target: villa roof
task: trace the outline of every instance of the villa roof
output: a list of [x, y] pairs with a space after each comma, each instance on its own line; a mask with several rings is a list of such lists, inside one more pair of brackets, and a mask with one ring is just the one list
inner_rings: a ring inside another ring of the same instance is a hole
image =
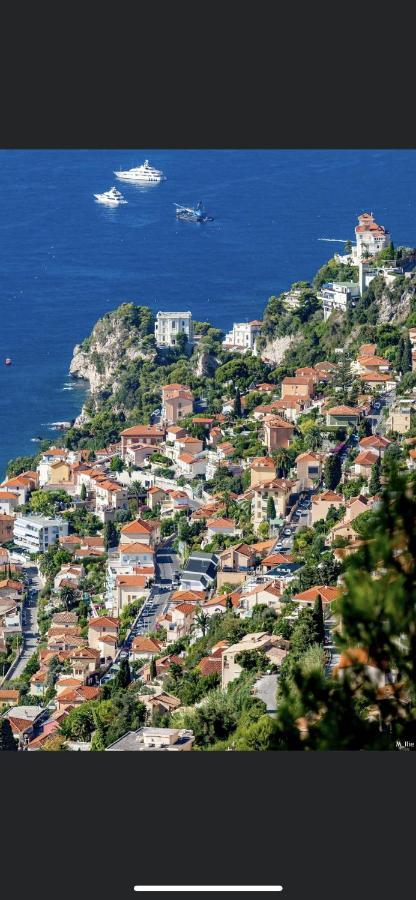
[[317, 495], [313, 495], [311, 499], [313, 503], [317, 503], [323, 500], [325, 502], [336, 502], [343, 503], [344, 499], [341, 495], [329, 490]]
[[354, 465], [370, 466], [376, 463], [379, 459], [378, 455], [370, 450], [365, 450], [360, 453], [354, 460]]
[[137, 519], [133, 521], [128, 523], [122, 527], [121, 532], [123, 534], [151, 534], [154, 529], [154, 525], [150, 524], [150, 522], [145, 520]]
[[251, 469], [264, 468], [275, 469], [275, 464], [272, 458], [262, 456], [264, 457], [258, 457], [254, 459], [251, 464]]
[[359, 410], [355, 407], [344, 405], [335, 406], [328, 409], [327, 412], [331, 415], [359, 415]]
[[100, 630], [103, 627], [107, 627], [111, 626], [118, 629], [119, 625], [119, 619], [114, 617], [105, 616], [90, 618], [88, 624], [89, 628], [98, 629]]
[[119, 545], [119, 550], [121, 555], [132, 554], [137, 554], [139, 555], [145, 553], [154, 555], [154, 550], [147, 544], [142, 543], [138, 542], [132, 542]]
[[316, 585], [300, 593], [296, 594], [293, 598], [294, 601], [315, 601], [320, 595], [323, 603], [329, 603], [334, 601], [340, 594], [339, 588], [332, 587], [325, 585]]
[[165, 432], [157, 426], [153, 425], [145, 425], [139, 424], [123, 430], [121, 433], [121, 437], [148, 436], [158, 436], [163, 437]]

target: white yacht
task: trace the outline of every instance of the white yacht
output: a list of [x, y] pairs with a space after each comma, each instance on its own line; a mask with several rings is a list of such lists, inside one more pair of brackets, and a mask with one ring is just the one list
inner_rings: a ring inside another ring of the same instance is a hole
[[166, 180], [163, 172], [151, 166], [148, 160], [145, 160], [144, 164], [125, 171], [121, 170], [113, 172], [118, 179], [131, 182], [144, 183], [159, 183], [162, 181]]
[[124, 198], [121, 192], [117, 190], [118, 189], [114, 186], [109, 190], [101, 194], [94, 194], [94, 198], [100, 203], [113, 206], [117, 206], [123, 204], [127, 204], [128, 201]]

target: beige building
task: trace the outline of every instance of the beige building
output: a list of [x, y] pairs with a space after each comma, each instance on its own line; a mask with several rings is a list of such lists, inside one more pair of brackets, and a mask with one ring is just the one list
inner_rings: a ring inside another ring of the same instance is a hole
[[277, 517], [285, 518], [287, 512], [287, 508], [290, 496], [295, 492], [297, 485], [297, 480], [281, 479], [275, 479], [267, 483], [256, 486], [253, 490], [252, 507], [252, 519], [253, 525], [257, 528], [261, 523], [267, 519], [267, 504], [270, 497], [274, 500]]
[[190, 386], [174, 383], [162, 386], [162, 418], [166, 425], [175, 425], [180, 419], [193, 413], [193, 395], [189, 387]]
[[241, 641], [226, 648], [222, 656], [222, 690], [226, 689], [228, 685], [241, 674], [242, 668], [236, 661], [236, 657], [242, 652], [251, 650], [258, 651], [267, 651], [272, 649], [279, 640], [278, 636], [270, 635], [266, 632], [246, 634]]
[[166, 643], [173, 643], [191, 632], [193, 621], [197, 612], [197, 608], [195, 604], [187, 603], [181, 603], [173, 607], [161, 622], [162, 626], [166, 627], [167, 632]]
[[165, 430], [155, 425], [137, 425], [126, 429], [121, 434], [121, 455], [124, 459], [128, 447], [137, 444], [152, 446], [158, 446], [164, 441], [165, 435]]
[[251, 473], [251, 488], [262, 483], [268, 482], [276, 477], [276, 469], [275, 464], [270, 457], [260, 457], [253, 459], [250, 467]]
[[322, 493], [312, 496], [311, 517], [311, 523], [312, 525], [321, 519], [325, 520], [331, 508], [339, 509], [339, 507], [344, 505], [345, 501], [342, 496], [332, 491], [326, 491]]
[[360, 476], [368, 480], [371, 476], [372, 466], [378, 462], [379, 458], [378, 454], [371, 450], [362, 450], [354, 460], [354, 473], [356, 476]]
[[100, 650], [89, 647], [84, 647], [72, 652], [69, 658], [72, 668], [72, 674], [74, 678], [78, 677], [85, 680], [90, 675], [98, 671], [100, 664]]
[[245, 571], [255, 565], [256, 559], [256, 554], [251, 547], [244, 543], [242, 543], [232, 547], [227, 548], [219, 554], [220, 564], [221, 571], [232, 573], [232, 572]]
[[137, 543], [147, 544], [150, 547], [154, 548], [160, 539], [160, 522], [157, 520], [145, 520], [140, 518], [128, 523], [122, 527], [120, 534], [120, 546], [124, 549], [125, 545]]
[[280, 416], [266, 416], [263, 423], [265, 443], [269, 452], [270, 453], [279, 448], [289, 448], [292, 438], [294, 429], [294, 425], [285, 420]]
[[71, 465], [64, 461], [59, 461], [52, 463], [49, 467], [49, 484], [59, 484], [71, 481], [72, 474]]
[[401, 434], [405, 434], [410, 430], [411, 422], [411, 409], [410, 408], [396, 408], [392, 410], [386, 421], [386, 426], [388, 430]]
[[155, 486], [149, 488], [147, 492], [147, 504], [150, 509], [153, 510], [159, 505], [161, 505], [166, 499], [167, 495], [165, 491], [159, 487]]
[[314, 380], [308, 377], [302, 376], [296, 376], [292, 377], [286, 376], [282, 382], [282, 399], [293, 397], [305, 399], [310, 399], [314, 393]]
[[297, 476], [299, 483], [299, 490], [305, 490], [312, 489], [321, 478], [322, 472], [322, 459], [317, 453], [305, 452], [298, 455], [296, 459], [297, 472]]
[[108, 635], [117, 640], [119, 628], [119, 620], [116, 618], [108, 616], [101, 616], [90, 619], [88, 625], [88, 645], [94, 649], [100, 649], [100, 638], [104, 635]]
[[116, 610], [118, 614], [127, 606], [133, 602], [147, 596], [149, 592], [148, 587], [149, 580], [153, 577], [153, 568], [148, 575], [144, 574], [119, 574], [116, 578], [115, 600]]

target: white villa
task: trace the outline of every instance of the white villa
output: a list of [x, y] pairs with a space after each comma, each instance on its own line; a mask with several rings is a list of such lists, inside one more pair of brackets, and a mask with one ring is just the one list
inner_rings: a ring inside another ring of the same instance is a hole
[[155, 329], [155, 339], [158, 346], [164, 346], [168, 347], [176, 345], [178, 334], [185, 334], [189, 342], [193, 343], [193, 331], [192, 314], [190, 311], [182, 312], [163, 312], [159, 311], [156, 316]]

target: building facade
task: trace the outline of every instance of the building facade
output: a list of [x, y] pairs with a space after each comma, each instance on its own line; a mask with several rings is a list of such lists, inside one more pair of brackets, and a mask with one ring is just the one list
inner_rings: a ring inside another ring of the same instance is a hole
[[177, 344], [178, 335], [183, 334], [185, 335], [189, 343], [193, 343], [193, 331], [192, 314], [190, 311], [182, 312], [163, 312], [159, 311], [156, 316], [155, 329], [155, 339], [158, 346], [172, 347]]
[[68, 535], [68, 521], [59, 517], [47, 517], [27, 515], [28, 516], [16, 516], [14, 524], [14, 540], [17, 545], [32, 553], [45, 552], [62, 537]]

